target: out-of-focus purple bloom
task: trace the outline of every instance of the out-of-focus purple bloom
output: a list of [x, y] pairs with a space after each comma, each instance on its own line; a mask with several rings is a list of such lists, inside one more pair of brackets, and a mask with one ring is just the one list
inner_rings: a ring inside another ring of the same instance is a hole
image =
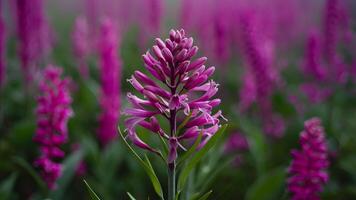
[[242, 134], [238, 132], [231, 134], [227, 140], [224, 147], [225, 151], [226, 152], [243, 151], [248, 150], [249, 146], [247, 138]]
[[140, 30], [141, 28], [140, 35], [140, 44], [143, 48], [147, 43], [148, 39], [152, 36], [156, 35], [156, 36], [160, 34], [160, 30], [162, 21], [160, 21], [164, 18], [162, 18], [164, 6], [164, 1], [162, 0], [147, 0], [143, 1], [140, 1], [139, 11], [144, 17], [139, 18]]
[[311, 32], [309, 36], [307, 41], [304, 60], [303, 69], [304, 74], [320, 81], [325, 80], [327, 73], [324, 65], [323, 67], [321, 61], [322, 57], [321, 52], [321, 40], [320, 36], [318, 36], [316, 32]]
[[6, 35], [5, 24], [3, 18], [3, 12], [2, 7], [3, 9], [2, 3], [4, 2], [0, 2], [0, 88], [4, 85], [6, 77], [6, 68], [5, 61], [6, 47], [6, 43], [5, 39]]
[[99, 67], [100, 65], [101, 88], [100, 104], [102, 109], [102, 113], [99, 117], [99, 124], [98, 137], [100, 141], [103, 145], [107, 144], [117, 137], [117, 127], [119, 118], [120, 98], [120, 94], [121, 62], [118, 56], [119, 39], [117, 35], [118, 33], [115, 27], [111, 21], [107, 17], [101, 24], [99, 41], [99, 52], [100, 60]]
[[281, 138], [284, 134], [285, 128], [285, 122], [283, 118], [279, 115], [275, 114], [273, 114], [266, 119], [265, 120], [263, 126], [264, 131], [270, 135], [274, 138]]
[[40, 145], [40, 149], [41, 155], [35, 160], [34, 165], [40, 168], [42, 177], [50, 189], [55, 189], [56, 185], [55, 183], [61, 174], [61, 164], [56, 162], [58, 159], [64, 157], [64, 153], [59, 147], [66, 142], [68, 137], [67, 124], [68, 119], [72, 116], [72, 110], [70, 106], [72, 100], [68, 89], [69, 79], [61, 79], [62, 69], [58, 67], [49, 66], [44, 69], [43, 78], [39, 85], [41, 95], [38, 99], [38, 103], [36, 111], [37, 117], [37, 128], [33, 140]]
[[[276, 137], [280, 137], [284, 130], [282, 125], [283, 121], [281, 117], [277, 119], [277, 115], [273, 114], [272, 104], [271, 100], [274, 88], [279, 79], [278, 74], [276, 70], [272, 68], [273, 52], [273, 48], [270, 43], [266, 40], [262, 39], [263, 35], [258, 35], [258, 28], [256, 18], [253, 12], [245, 12], [241, 17], [241, 22], [242, 30], [241, 34], [246, 61], [255, 81], [256, 95], [256, 100], [262, 115], [263, 122], [265, 129], [265, 133], [271, 136]], [[249, 96], [249, 93], [245, 94]], [[244, 94], [240, 94], [241, 97]]]
[[16, 0], [15, 4], [16, 10], [17, 29], [19, 40], [19, 53], [21, 62], [21, 66], [24, 74], [25, 80], [28, 82], [32, 80], [32, 75], [35, 70], [34, 68], [37, 63], [49, 52], [51, 45], [51, 40], [50, 29], [45, 16], [42, 0], [35, 0], [31, 1], [23, 0]]
[[89, 73], [88, 68], [86, 63], [86, 59], [88, 55], [90, 50], [89, 41], [90, 40], [89, 35], [89, 28], [86, 19], [82, 17], [78, 17], [75, 21], [75, 22], [72, 34], [72, 45], [74, 50], [74, 54], [78, 62], [79, 67], [79, 71], [83, 78], [87, 78], [89, 77]]
[[332, 95], [332, 90], [329, 88], [325, 88], [316, 83], [305, 83], [300, 86], [301, 91], [305, 93], [309, 100], [313, 103], [319, 103], [324, 101]]
[[[218, 85], [213, 81], [208, 79], [214, 73], [215, 67], [205, 67], [206, 57], [193, 59], [197, 52], [198, 47], [193, 45], [193, 38], [187, 37], [184, 30], [171, 30], [168, 39], [164, 40], [157, 38], [156, 43], [152, 48], [153, 56], [148, 50], [143, 56], [144, 64], [146, 69], [151, 75], [151, 77], [137, 70], [129, 81], [132, 85], [143, 97], [142, 99], [130, 93], [126, 96], [133, 107], [125, 110], [124, 113], [129, 116], [125, 122], [129, 138], [138, 147], [157, 153], [158, 151], [141, 140], [136, 133], [136, 127], [141, 126], [169, 141], [169, 154], [168, 163], [174, 162], [177, 156], [177, 147], [184, 148], [181, 143], [184, 140], [197, 138], [201, 132], [202, 140], [198, 148], [200, 148], [214, 135], [220, 126], [219, 123], [222, 116], [221, 111], [214, 113], [212, 112], [213, 108], [220, 104], [220, 99], [212, 99], [218, 90]], [[170, 124], [170, 130], [166, 131], [162, 129], [157, 120], [159, 116], [166, 118]], [[186, 121], [179, 129], [176, 127], [184, 121]]]
[[324, 44], [323, 48], [325, 52], [325, 58], [329, 63], [333, 63], [336, 58], [337, 37], [338, 21], [338, 0], [327, 0], [325, 6], [324, 30]]
[[256, 83], [254, 75], [248, 70], [247, 69], [245, 73], [242, 77], [242, 88], [240, 89], [239, 98], [239, 107], [241, 112], [244, 112], [250, 108], [253, 102], [254, 103], [256, 100]]
[[313, 118], [306, 121], [304, 125], [304, 130], [300, 136], [300, 140], [301, 150], [292, 150], [292, 155], [293, 159], [289, 168], [289, 172], [290, 176], [287, 181], [288, 185], [288, 190], [291, 192], [293, 200], [309, 200], [320, 199], [319, 194], [323, 190], [323, 185], [327, 183], [328, 179], [328, 175], [326, 170], [329, 164], [328, 157], [328, 153], [324, 130], [321, 124], [321, 120], [317, 118]]
[[258, 33], [256, 29], [257, 28], [255, 19], [252, 13], [247, 13], [241, 17], [242, 33], [243, 45], [246, 58], [249, 67], [257, 82], [256, 86], [257, 98], [258, 103], [263, 114], [270, 112], [271, 107], [269, 98], [272, 94], [273, 86], [273, 81], [270, 75], [270, 67], [268, 61], [265, 59], [261, 43], [261, 38], [256, 34]]

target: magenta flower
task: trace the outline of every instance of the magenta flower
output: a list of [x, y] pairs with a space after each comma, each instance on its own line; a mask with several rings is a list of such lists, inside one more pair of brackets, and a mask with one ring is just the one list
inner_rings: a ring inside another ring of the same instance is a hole
[[139, 11], [144, 17], [137, 19], [141, 29], [139, 37], [140, 37], [140, 43], [141, 47], [145, 47], [147, 43], [148, 39], [154, 35], [158, 35], [160, 32], [161, 25], [163, 17], [164, 1], [162, 0], [147, 0], [140, 2], [139, 7], [138, 6]]
[[23, 71], [26, 82], [32, 81], [33, 77], [32, 76], [35, 70], [35, 66], [44, 55], [48, 53], [51, 45], [50, 29], [45, 16], [42, 0], [35, 0], [31, 1], [23, 0], [16, 0], [15, 4], [16, 10], [17, 29], [19, 40], [19, 53], [21, 62], [21, 66]]
[[41, 95], [38, 99], [38, 105], [36, 110], [37, 118], [37, 128], [33, 140], [40, 145], [40, 149], [41, 155], [35, 160], [34, 165], [39, 168], [40, 168], [42, 177], [50, 189], [55, 189], [56, 185], [55, 182], [61, 175], [61, 165], [57, 160], [64, 157], [64, 153], [59, 147], [66, 142], [68, 137], [67, 124], [68, 119], [73, 115], [70, 105], [72, 100], [71, 99], [69, 91], [69, 79], [61, 79], [62, 69], [58, 67], [49, 66], [44, 69], [43, 78], [39, 85]]
[[[245, 80], [244, 87], [250, 87], [246, 89], [254, 89], [255, 91], [247, 91], [246, 94], [240, 94], [241, 99], [249, 106], [251, 102], [255, 98], [261, 112], [263, 123], [265, 133], [273, 137], [281, 137], [284, 132], [284, 120], [277, 115], [273, 113], [271, 98], [276, 85], [279, 79], [279, 76], [276, 70], [272, 68], [273, 46], [270, 45], [268, 41], [262, 39], [263, 35], [260, 34], [257, 24], [257, 18], [253, 12], [246, 12], [241, 17], [241, 24], [242, 28], [241, 33], [245, 58], [249, 68], [248, 69], [253, 77], [245, 77], [251, 80]], [[248, 82], [253, 80], [255, 81], [254, 85]], [[244, 95], [251, 95], [248, 97], [244, 97]]]
[[101, 25], [100, 32], [99, 43], [99, 47], [100, 63], [101, 91], [100, 104], [102, 109], [102, 113], [99, 117], [99, 124], [98, 137], [100, 141], [103, 145], [107, 144], [117, 137], [117, 127], [119, 118], [120, 98], [120, 88], [121, 68], [121, 64], [119, 60], [118, 53], [119, 40], [117, 35], [118, 33], [110, 20], [106, 18]]
[[246, 71], [242, 77], [242, 85], [239, 94], [239, 107], [241, 112], [244, 112], [249, 109], [256, 100], [256, 82], [254, 76], [250, 71], [251, 70], [246, 70]]
[[292, 154], [293, 160], [289, 168], [289, 172], [290, 176], [288, 180], [288, 188], [292, 195], [292, 200], [313, 200], [320, 199], [318, 194], [322, 191], [323, 185], [327, 183], [328, 179], [328, 175], [326, 171], [329, 164], [328, 158], [327, 147], [324, 130], [321, 124], [321, 120], [317, 118], [313, 118], [306, 121], [304, 125], [304, 130], [300, 136], [300, 140], [301, 150], [292, 150]]
[[74, 51], [74, 54], [78, 62], [79, 67], [79, 71], [82, 77], [84, 78], [88, 78], [89, 74], [88, 67], [86, 63], [86, 60], [89, 53], [90, 48], [89, 45], [89, 28], [86, 20], [82, 17], [78, 17], [75, 21], [75, 22], [72, 34], [72, 43]]
[[336, 57], [337, 38], [338, 20], [339, 15], [338, 10], [338, 0], [327, 0], [325, 5], [324, 32], [324, 46], [323, 46], [325, 55], [324, 53], [325, 58], [329, 63], [333, 63], [335, 61]]
[[306, 46], [304, 61], [303, 70], [304, 74], [320, 81], [325, 80], [327, 73], [325, 66], [322, 66], [321, 43], [321, 39], [316, 32], [311, 32], [308, 38]]
[[[136, 127], [139, 126], [143, 127], [167, 140], [169, 145], [169, 150], [168, 163], [174, 163], [177, 157], [177, 151], [178, 147], [184, 149], [181, 141], [197, 138], [200, 132], [203, 137], [199, 148], [201, 148], [216, 132], [220, 126], [219, 123], [222, 116], [221, 111], [213, 112], [213, 108], [220, 104], [220, 99], [212, 99], [218, 90], [218, 84], [208, 78], [214, 73], [215, 67], [206, 67], [204, 64], [207, 59], [206, 57], [201, 57], [193, 60], [192, 57], [198, 52], [198, 47], [193, 45], [193, 38], [187, 37], [184, 30], [171, 30], [168, 39], [164, 40], [157, 38], [156, 43], [152, 48], [153, 54], [146, 52], [143, 56], [144, 64], [146, 69], [151, 75], [151, 77], [137, 70], [129, 81], [132, 85], [144, 98], [141, 98], [130, 93], [126, 96], [133, 107], [125, 110], [124, 113], [129, 116], [125, 122], [129, 139], [138, 147], [157, 153], [158, 151], [140, 139], [136, 132]], [[167, 118], [170, 124], [169, 130], [165, 130], [159, 125], [158, 118]], [[177, 124], [181, 126], [178, 129]]]
[[247, 138], [242, 134], [238, 132], [234, 132], [236, 133], [231, 134], [227, 140], [224, 146], [225, 152], [229, 152], [240, 151], [245, 151], [249, 149], [249, 144]]

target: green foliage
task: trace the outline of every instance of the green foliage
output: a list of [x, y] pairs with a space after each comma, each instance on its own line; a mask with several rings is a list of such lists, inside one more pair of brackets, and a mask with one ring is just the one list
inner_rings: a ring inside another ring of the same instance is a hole
[[98, 196], [86, 181], [87, 180], [83, 180], [88, 190], [89, 194], [91, 198], [91, 200], [100, 200], [100, 198]]
[[178, 184], [177, 189], [178, 187], [178, 192], [182, 190], [184, 187], [187, 179], [189, 175], [194, 168], [203, 157], [218, 141], [222, 136], [227, 126], [228, 125], [223, 125], [210, 139], [194, 156], [190, 159], [184, 167], [181, 172], [178, 180]]
[[278, 199], [278, 193], [280, 192], [285, 181], [285, 176], [286, 172], [285, 168], [279, 168], [268, 172], [264, 175], [257, 179], [255, 183], [249, 189], [246, 194], [246, 200], [269, 200]]
[[129, 149], [132, 154], [137, 160], [144, 169], [147, 174], [148, 175], [155, 190], [157, 195], [162, 199], [164, 199], [163, 197], [163, 193], [161, 185], [155, 173], [147, 156], [145, 156], [145, 161], [137, 154], [133, 148], [129, 145], [119, 129], [119, 133], [123, 142]]
[[70, 182], [72, 179], [79, 164], [83, 157], [84, 152], [81, 150], [76, 151], [67, 157], [63, 162], [62, 175], [58, 180], [57, 182], [57, 186], [56, 190], [53, 190], [49, 195], [52, 199], [57, 200], [62, 199], [65, 197], [65, 193], [69, 186]]

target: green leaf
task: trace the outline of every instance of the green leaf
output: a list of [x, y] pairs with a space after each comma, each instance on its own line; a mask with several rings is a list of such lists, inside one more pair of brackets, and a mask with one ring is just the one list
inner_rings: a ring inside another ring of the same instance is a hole
[[155, 191], [160, 198], [163, 199], [163, 193], [161, 185], [152, 167], [153, 166], [151, 166], [141, 159], [141, 158], [135, 151], [127, 142], [121, 132], [120, 128], [118, 128], [120, 136], [121, 136], [122, 140], [128, 148], [130, 151], [139, 162], [141, 166], [142, 166], [149, 177], [153, 186]]
[[90, 196], [92, 200], [100, 200], [100, 198], [98, 196], [86, 181], [87, 180], [83, 180], [89, 192]]
[[255, 160], [257, 169], [258, 175], [263, 175], [266, 169], [266, 155], [267, 149], [263, 133], [257, 127], [250, 124], [247, 120], [243, 119], [240, 118], [240, 124], [242, 129], [247, 135], [250, 148], [250, 151], [252, 155]]
[[20, 157], [13, 157], [12, 159], [14, 163], [18, 165], [24, 169], [34, 180], [42, 191], [46, 191], [47, 189], [46, 185], [43, 181], [42, 179], [32, 166], [27, 161]]
[[197, 200], [204, 200], [209, 199], [207, 198], [211, 195], [212, 191], [211, 189], [210, 191], [209, 191]]
[[285, 180], [285, 168], [279, 168], [272, 171], [261, 177], [251, 186], [247, 192], [245, 200], [264, 200], [279, 199], [277, 195], [280, 192]]
[[97, 167], [96, 172], [99, 178], [99, 182], [104, 185], [110, 185], [114, 178], [114, 176], [117, 171], [118, 167], [121, 162], [123, 158], [122, 153], [123, 155], [122, 146], [119, 142], [120, 141], [114, 141], [107, 145], [101, 155], [97, 164]]
[[1, 182], [0, 189], [0, 199], [10, 199], [14, 185], [18, 175], [16, 174], [18, 173], [12, 173], [7, 179]]
[[194, 168], [197, 164], [203, 157], [218, 141], [222, 136], [227, 126], [228, 125], [223, 125], [210, 139], [204, 146], [202, 149], [195, 154], [183, 169], [179, 177], [178, 184], [178, 191], [180, 191], [183, 189], [187, 179], [190, 173]]
[[202, 136], [202, 132], [201, 131], [198, 137], [190, 149], [181, 156], [178, 159], [178, 166], [179, 166], [184, 163], [185, 160], [191, 157], [191, 156], [195, 151], [196, 153], [196, 148], [197, 148], [201, 141]]
[[130, 200], [136, 200], [128, 191], [127, 194], [129, 196]]
[[163, 137], [159, 134], [158, 133], [160, 140], [160, 141], [163, 147], [163, 151], [164, 155], [163, 157], [167, 157], [169, 150], [168, 151], [168, 146]]
[[57, 187], [56, 190], [50, 192], [49, 196], [53, 199], [63, 199], [65, 193], [67, 188], [75, 173], [76, 169], [78, 165], [82, 159], [83, 155], [83, 153], [82, 149], [79, 150], [71, 154], [68, 158], [64, 160], [63, 165], [62, 172], [62, 176], [58, 179], [57, 183]]
[[340, 163], [340, 168], [344, 169], [346, 171], [352, 176], [355, 181], [356, 179], [356, 170], [355, 172], [356, 166], [356, 156], [352, 155], [345, 157], [342, 159], [341, 159], [339, 163]]

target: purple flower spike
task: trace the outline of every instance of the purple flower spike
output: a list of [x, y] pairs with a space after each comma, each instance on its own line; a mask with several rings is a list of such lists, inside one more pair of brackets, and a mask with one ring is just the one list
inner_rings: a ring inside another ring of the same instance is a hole
[[68, 137], [67, 126], [67, 121], [72, 115], [72, 111], [70, 107], [71, 99], [68, 87], [69, 87], [69, 79], [61, 79], [62, 69], [54, 66], [49, 66], [44, 70], [43, 79], [38, 86], [42, 94], [38, 99], [38, 105], [36, 110], [37, 118], [37, 128], [33, 140], [40, 145], [40, 150], [41, 154], [39, 158], [35, 160], [34, 165], [41, 169], [41, 174], [44, 180], [50, 189], [55, 189], [56, 185], [56, 180], [61, 176], [61, 164], [55, 161], [64, 157], [64, 153], [59, 147], [66, 142]]
[[121, 66], [117, 52], [119, 44], [117, 36], [117, 32], [113, 25], [111, 21], [107, 18], [102, 22], [99, 43], [100, 64], [101, 80], [101, 92], [100, 103], [102, 110], [102, 112], [99, 118], [99, 122], [100, 126], [98, 132], [98, 136], [100, 141], [103, 145], [107, 144], [117, 137], [117, 127], [119, 118], [120, 96], [120, 88]]
[[320, 37], [318, 37], [317, 33], [313, 32], [309, 34], [308, 40], [306, 46], [305, 58], [304, 62], [303, 69], [304, 74], [312, 77], [320, 81], [324, 80], [326, 76], [326, 71], [324, 67], [321, 63], [321, 57], [322, 59], [321, 52], [321, 44]]
[[306, 121], [304, 125], [304, 130], [300, 136], [300, 140], [301, 150], [292, 150], [292, 154], [293, 160], [289, 168], [289, 174], [291, 175], [288, 180], [288, 188], [292, 195], [291, 199], [296, 200], [315, 200], [320, 199], [319, 194], [322, 191], [323, 185], [327, 183], [328, 179], [328, 175], [326, 171], [329, 164], [327, 151], [327, 147], [324, 130], [321, 124], [321, 120], [317, 118], [313, 118]]
[[21, 66], [23, 71], [26, 83], [33, 80], [32, 73], [35, 69], [35, 65], [38, 64], [39, 60], [49, 53], [52, 43], [51, 33], [50, 28], [45, 15], [44, 9], [43, 0], [35, 0], [31, 1], [23, 0], [15, 0], [16, 11], [17, 29], [19, 40], [19, 53], [21, 62]]
[[73, 45], [74, 53], [78, 62], [79, 67], [79, 71], [82, 77], [84, 78], [88, 78], [89, 74], [88, 68], [86, 62], [86, 57], [88, 56], [90, 47], [89, 46], [89, 29], [87, 21], [82, 17], [78, 17], [75, 21], [74, 28], [72, 34], [72, 41]]
[[[150, 76], [138, 71], [128, 80], [132, 85], [143, 97], [141, 98], [129, 93], [128, 98], [133, 108], [127, 108], [124, 112], [128, 117], [125, 122], [129, 137], [136, 146], [156, 153], [160, 152], [140, 139], [136, 132], [136, 127], [140, 126], [154, 133], [159, 134], [162, 138], [166, 139], [169, 146], [169, 154], [167, 160], [168, 163], [174, 163], [178, 155], [178, 147], [185, 150], [182, 141], [190, 139], [195, 139], [201, 134], [203, 138], [199, 148], [201, 148], [216, 132], [220, 126], [219, 123], [222, 117], [221, 110], [213, 114], [213, 108], [220, 104], [220, 99], [212, 99], [218, 90], [218, 85], [213, 80], [208, 81], [210, 77], [214, 72], [215, 68], [205, 66], [206, 57], [191, 59], [197, 52], [198, 48], [193, 45], [193, 38], [187, 37], [185, 31], [183, 30], [171, 30], [169, 34], [169, 39], [164, 40], [156, 39], [156, 45], [152, 49], [153, 55], [149, 51], [143, 55], [144, 66], [151, 75]], [[167, 119], [170, 125], [169, 130], [163, 130], [159, 124], [157, 119], [162, 117]], [[177, 128], [184, 120], [184, 124]]]

